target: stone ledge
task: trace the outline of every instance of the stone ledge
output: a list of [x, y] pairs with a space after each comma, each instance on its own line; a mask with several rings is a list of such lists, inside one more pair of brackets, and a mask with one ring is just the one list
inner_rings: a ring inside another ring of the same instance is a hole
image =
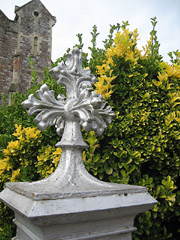
[[[104, 195], [102, 194], [94, 196], [78, 197], [65, 198], [61, 199], [45, 200], [40, 200], [36, 201], [13, 191], [7, 188], [2, 192], [0, 194], [0, 199], [8, 204], [8, 206], [16, 211], [18, 211], [29, 218], [46, 217], [56, 218], [57, 215], [67, 215], [67, 220], [70, 213], [71, 214], [77, 214], [86, 213], [97, 211], [109, 210], [116, 209], [121, 209], [121, 213], [117, 214], [123, 215], [128, 214], [129, 209], [134, 208], [132, 213], [137, 214], [143, 212], [151, 208], [157, 201], [147, 193], [149, 192], [132, 192], [127, 195], [126, 190], [124, 195], [122, 191], [120, 193], [112, 194], [108, 193], [108, 195]], [[87, 217], [90, 217], [87, 213]]]
[[[48, 181], [41, 180], [33, 183], [29, 182], [24, 182], [6, 183], [6, 187], [12, 190], [13, 191], [18, 193], [29, 198], [37, 201], [46, 200], [66, 199], [69, 198], [81, 198], [101, 196], [108, 196], [114, 194], [125, 195], [133, 193], [146, 193], [147, 189], [144, 187], [132, 185], [125, 184], [121, 184], [102, 182], [102, 185], [88, 184], [83, 186], [83, 182], [81, 186], [78, 184], [74, 186], [73, 184], [69, 184], [69, 185], [65, 187], [57, 184], [53, 184], [52, 180]], [[45, 188], [45, 183], [47, 184]]]

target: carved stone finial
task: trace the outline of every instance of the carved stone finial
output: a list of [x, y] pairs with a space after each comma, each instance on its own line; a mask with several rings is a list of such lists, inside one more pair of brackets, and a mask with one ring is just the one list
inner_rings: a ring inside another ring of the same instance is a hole
[[110, 106], [106, 106], [106, 102], [104, 101], [102, 96], [93, 91], [92, 86], [97, 80], [95, 76], [89, 72], [91, 71], [82, 69], [82, 59], [80, 50], [78, 48], [74, 48], [71, 53], [66, 56], [66, 64], [61, 63], [50, 71], [52, 75], [57, 81], [58, 84], [62, 84], [66, 86], [67, 97], [60, 95], [57, 101], [54, 96], [54, 91], [50, 91], [47, 85], [45, 84], [36, 92], [38, 99], [37, 99], [31, 94], [27, 100], [22, 103], [23, 107], [29, 109], [27, 114], [31, 115], [35, 113], [38, 113], [35, 120], [41, 130], [45, 130], [48, 126], [55, 125], [58, 135], [61, 135], [64, 125], [64, 121], [69, 120], [74, 121], [78, 121], [85, 131], [94, 130], [97, 135], [101, 135], [106, 127], [106, 123], [110, 123], [112, 118], [114, 115]]
[[28, 114], [31, 115], [36, 113], [37, 115], [34, 119], [40, 129], [45, 130], [48, 126], [55, 125], [58, 135], [63, 134], [60, 142], [55, 145], [61, 147], [62, 151], [60, 162], [54, 173], [47, 178], [39, 181], [28, 183], [11, 183], [7, 185], [10, 188], [21, 194], [37, 200], [66, 198], [74, 196], [79, 196], [96, 195], [97, 191], [103, 194], [114, 189], [115, 192], [119, 190], [116, 184], [106, 183], [98, 180], [92, 176], [87, 172], [83, 163], [82, 154], [82, 149], [87, 146], [82, 137], [80, 126], [82, 126], [86, 131], [93, 130], [99, 135], [101, 135], [106, 127], [106, 123], [110, 123], [113, 116], [115, 115], [110, 106], [106, 106], [106, 102], [104, 101], [102, 96], [93, 91], [92, 85], [97, 81], [96, 77], [90, 73], [90, 70], [84, 70], [82, 67], [82, 59], [80, 50], [78, 48], [74, 48], [66, 58], [66, 64], [61, 63], [50, 71], [53, 76], [57, 81], [58, 84], [65, 84], [67, 96], [58, 95], [57, 100], [54, 96], [54, 91], [50, 90], [46, 84], [42, 85], [40, 89], [36, 92], [37, 98], [32, 94], [21, 104], [28, 110]]

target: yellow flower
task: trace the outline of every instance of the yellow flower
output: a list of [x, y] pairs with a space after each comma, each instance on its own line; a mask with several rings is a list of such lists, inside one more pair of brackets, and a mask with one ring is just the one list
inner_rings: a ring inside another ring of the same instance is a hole
[[128, 61], [129, 60], [133, 62], [134, 60], [134, 52], [131, 50], [127, 51], [127, 53], [125, 55], [125, 61]]
[[174, 66], [176, 71], [174, 75], [175, 77], [180, 78], [180, 65], [178, 65], [177, 63], [172, 66]]
[[177, 54], [177, 55], [180, 59], [180, 50]]
[[159, 64], [159, 68], [162, 70], [166, 69], [165, 68], [165, 62], [160, 62]]
[[[110, 63], [113, 67], [114, 66], [114, 62], [112, 58], [111, 57], [107, 59], [107, 64], [110, 65]], [[112, 71], [112, 70], [111, 69], [111, 71]]]
[[44, 154], [39, 155], [41, 156], [37, 156], [38, 162], [36, 166], [43, 165], [43, 164], [45, 161], [45, 159]]
[[133, 39], [134, 43], [138, 42], [136, 41], [139, 40], [138, 35], [139, 37], [138, 29], [136, 28], [133, 33]]
[[9, 143], [7, 147], [9, 149], [19, 149], [19, 144], [20, 146], [19, 141], [15, 140], [17, 141], [13, 141], [9, 142]]
[[28, 140], [33, 139], [37, 139], [39, 136], [41, 132], [39, 132], [41, 131], [36, 128], [33, 128], [29, 127], [24, 129], [25, 131], [26, 139]]
[[169, 77], [174, 75], [176, 72], [176, 71], [175, 67], [170, 65], [167, 63], [165, 63], [165, 69]]
[[61, 148], [57, 148], [56, 151], [53, 152], [53, 155], [61, 155], [62, 151], [62, 149]]
[[47, 177], [51, 174], [53, 173], [54, 169], [52, 166], [49, 170], [46, 170], [45, 177]]
[[122, 28], [123, 32], [123, 33], [120, 32], [116, 33], [115, 40], [114, 39], [115, 44], [121, 43], [126, 46], [129, 44], [129, 33], [130, 33], [128, 29], [126, 29]]
[[87, 152], [83, 151], [82, 156], [83, 161], [85, 162], [86, 160], [86, 153]]
[[3, 152], [4, 156], [12, 155], [15, 156], [18, 149], [19, 151], [21, 148], [20, 142], [17, 140], [15, 141], [10, 141], [8, 144], [7, 148], [2, 150], [4, 151]]
[[58, 164], [60, 160], [60, 156], [55, 157], [53, 158], [53, 162], [55, 166], [55, 168]]
[[96, 67], [97, 69], [98, 74], [102, 75], [106, 73], [105, 72], [103, 65], [102, 66], [98, 66]]
[[112, 93], [112, 90], [111, 90], [113, 86], [112, 84], [111, 86], [111, 82], [116, 78], [116, 76], [108, 77], [104, 75], [98, 78], [99, 81], [95, 83], [95, 87], [96, 87], [95, 91], [99, 94], [101, 94], [105, 99], [109, 98]]
[[110, 97], [111, 93], [107, 94], [112, 88], [114, 86], [110, 84], [112, 80], [113, 80], [117, 77], [116, 76], [112, 76], [113, 72], [114, 71], [110, 68], [113, 66], [114, 66], [114, 62], [112, 58], [112, 57], [114, 54], [114, 49], [112, 46], [111, 48], [107, 50], [107, 58], [106, 63], [102, 64], [101, 66], [97, 66], [97, 73], [101, 76], [97, 79], [100, 80], [94, 84], [96, 88], [95, 91], [99, 94], [101, 94], [104, 98], [108, 99], [106, 98]]
[[61, 148], [57, 148], [55, 152], [53, 152], [53, 157], [52, 155], [54, 166], [55, 164], [55, 168], [58, 164], [61, 156], [62, 150]]
[[[137, 62], [137, 61], [141, 55], [141, 51], [136, 48], [136, 44], [139, 35], [137, 29], [135, 29], [133, 33], [129, 31], [129, 29], [122, 28], [121, 32], [116, 33], [114, 41], [114, 45], [107, 49], [106, 54], [106, 59], [101, 66], [97, 66], [97, 74], [100, 75], [98, 79], [99, 81], [95, 83], [95, 87], [96, 87], [95, 91], [99, 94], [100, 94], [106, 99], [110, 97], [113, 91], [112, 90], [113, 86], [111, 83], [116, 77], [117, 76], [113, 76], [113, 68], [115, 64], [113, 59], [114, 56], [121, 57], [125, 58], [125, 62], [126, 61], [130, 60], [133, 64], [132, 68]], [[152, 41], [153, 40], [150, 40], [147, 45], [146, 50], [148, 50]]]
[[104, 94], [104, 98], [107, 99], [110, 97], [113, 92], [111, 89], [109, 92], [108, 90], [108, 92]]
[[20, 124], [19, 126], [16, 124], [15, 123], [16, 130], [13, 134], [14, 136], [19, 137], [22, 133], [22, 127]]
[[4, 156], [8, 156], [10, 153], [9, 149], [5, 148], [7, 149], [3, 149], [3, 152]]
[[114, 50], [113, 52], [114, 48], [113, 47], [109, 47], [111, 48], [107, 49], [106, 55], [108, 58], [112, 58], [114, 55]]
[[52, 150], [52, 148], [53, 147], [49, 146], [45, 149], [45, 155], [47, 155], [51, 154]]
[[89, 67], [85, 67], [84, 70], [89, 70], [90, 68]]
[[126, 51], [127, 47], [126, 49], [126, 45], [125, 47], [122, 43], [118, 43], [120, 44], [116, 44], [116, 46], [114, 50], [116, 56], [118, 57], [123, 56], [123, 55]]
[[22, 142], [26, 139], [22, 136], [24, 135], [20, 135], [18, 138], [19, 141]]
[[5, 170], [7, 166], [7, 162], [1, 159], [0, 160], [0, 174], [2, 174], [4, 170]]
[[160, 82], [164, 81], [162, 80], [167, 81], [168, 77], [168, 74], [165, 72], [161, 74], [162, 73], [158, 72], [158, 76], [157, 76]]
[[20, 169], [16, 169], [18, 170], [14, 170], [13, 172], [10, 180], [11, 182], [15, 182], [16, 178], [18, 177], [20, 173]]

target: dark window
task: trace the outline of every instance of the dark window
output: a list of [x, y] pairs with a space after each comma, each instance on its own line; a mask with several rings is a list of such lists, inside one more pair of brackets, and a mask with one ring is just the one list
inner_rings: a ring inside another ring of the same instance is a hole
[[39, 16], [39, 12], [38, 11], [34, 11], [34, 16], [37, 17]]
[[33, 49], [34, 47], [33, 52], [35, 55], [38, 53], [38, 37], [34, 37], [34, 44]]

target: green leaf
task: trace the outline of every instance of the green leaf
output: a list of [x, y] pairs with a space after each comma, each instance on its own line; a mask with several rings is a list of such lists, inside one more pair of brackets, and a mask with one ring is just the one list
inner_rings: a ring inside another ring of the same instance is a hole
[[113, 172], [113, 168], [106, 165], [105, 166], [105, 172], [109, 175], [111, 175]]

